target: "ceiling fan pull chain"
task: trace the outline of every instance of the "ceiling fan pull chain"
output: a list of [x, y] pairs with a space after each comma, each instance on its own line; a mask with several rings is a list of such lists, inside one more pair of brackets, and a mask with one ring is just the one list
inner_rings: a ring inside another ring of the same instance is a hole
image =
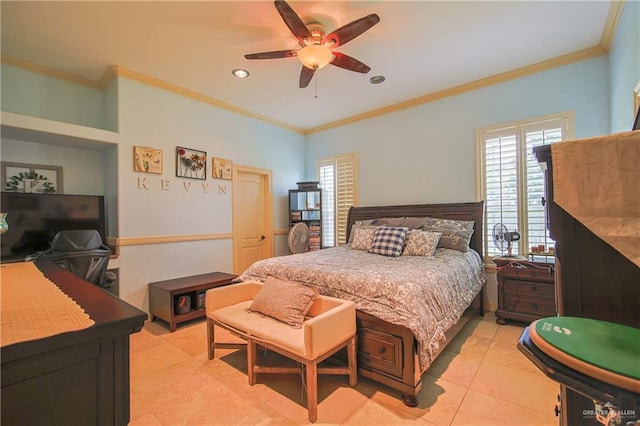
[[317, 88], [318, 76], [316, 76], [316, 78], [314, 80], [314, 85], [315, 91], [314, 98], [318, 99]]

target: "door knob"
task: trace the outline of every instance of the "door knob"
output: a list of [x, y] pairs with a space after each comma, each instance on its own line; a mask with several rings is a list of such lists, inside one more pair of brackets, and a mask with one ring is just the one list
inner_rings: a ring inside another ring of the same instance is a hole
[[266, 236], [262, 235], [260, 239], [260, 241], [262, 241], [266, 239]]

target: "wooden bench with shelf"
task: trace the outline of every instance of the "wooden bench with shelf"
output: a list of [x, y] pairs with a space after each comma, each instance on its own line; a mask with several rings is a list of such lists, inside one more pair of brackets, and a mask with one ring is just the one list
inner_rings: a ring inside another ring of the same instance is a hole
[[[171, 332], [175, 331], [178, 323], [180, 323], [205, 316], [205, 294], [208, 289], [230, 284], [238, 275], [219, 272], [214, 272], [203, 274], [149, 283], [149, 313], [152, 322], [158, 318], [163, 320], [168, 323]], [[176, 313], [176, 301], [181, 296], [189, 296], [191, 307], [189, 311], [182, 314]]]

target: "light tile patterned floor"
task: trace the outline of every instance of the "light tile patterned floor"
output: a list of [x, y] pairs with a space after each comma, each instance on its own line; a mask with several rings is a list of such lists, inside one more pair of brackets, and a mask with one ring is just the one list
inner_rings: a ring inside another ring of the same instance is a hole
[[[524, 327], [512, 325], [498, 326], [494, 317], [490, 312], [486, 317], [473, 319], [445, 350], [423, 377], [423, 388], [419, 395], [420, 405], [414, 408], [407, 407], [399, 399], [399, 393], [362, 377], [356, 389], [349, 387], [345, 376], [319, 376], [319, 416], [317, 424], [384, 425], [558, 425], [558, 420], [553, 414], [558, 388], [557, 384], [547, 378], [517, 350], [516, 343]], [[147, 322], [142, 331], [131, 336], [131, 425], [290, 425], [307, 424], [307, 413], [301, 379], [298, 375], [259, 375], [257, 384], [251, 387], [247, 385], [245, 349], [216, 351], [216, 359], [208, 361], [206, 351], [206, 322], [202, 320], [177, 326], [177, 332], [170, 333], [162, 321], [155, 323]], [[262, 356], [278, 358], [271, 353]]]

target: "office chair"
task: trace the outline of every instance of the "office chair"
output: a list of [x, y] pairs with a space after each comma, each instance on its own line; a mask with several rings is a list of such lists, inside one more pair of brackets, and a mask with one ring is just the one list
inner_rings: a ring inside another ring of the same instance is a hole
[[95, 230], [65, 230], [57, 233], [53, 239], [49, 249], [38, 254], [35, 259], [39, 261], [50, 261], [91, 283], [106, 289], [110, 288], [116, 280], [115, 274], [106, 271], [111, 253], [110, 249], [104, 245], [99, 233]]

